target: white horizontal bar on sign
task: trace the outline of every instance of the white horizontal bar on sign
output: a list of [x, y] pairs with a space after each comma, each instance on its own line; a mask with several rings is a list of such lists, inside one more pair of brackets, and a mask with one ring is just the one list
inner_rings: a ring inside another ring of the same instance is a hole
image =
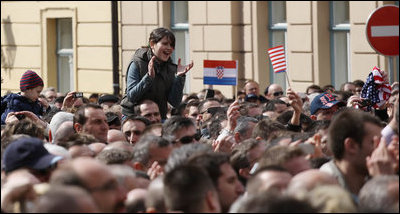
[[397, 25], [390, 25], [386, 26], [371, 26], [371, 36], [374, 37], [392, 37], [399, 36], [399, 26]]
[[[237, 76], [237, 72], [236, 69], [223, 69], [223, 74], [224, 72], [223, 76], [226, 77], [235, 77]], [[217, 76], [217, 73], [215, 68], [204, 68], [204, 76], [215, 77]]]

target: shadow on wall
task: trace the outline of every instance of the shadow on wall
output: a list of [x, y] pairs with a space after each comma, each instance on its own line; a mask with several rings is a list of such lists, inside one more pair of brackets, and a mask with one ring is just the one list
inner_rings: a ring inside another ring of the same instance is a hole
[[9, 15], [7, 18], [2, 20], [3, 24], [3, 30], [5, 39], [3, 44], [1, 44], [1, 67], [7, 72], [9, 77], [10, 77], [10, 72], [13, 67], [15, 61], [16, 51], [17, 47], [16, 46], [13, 31], [12, 33], [11, 22]]

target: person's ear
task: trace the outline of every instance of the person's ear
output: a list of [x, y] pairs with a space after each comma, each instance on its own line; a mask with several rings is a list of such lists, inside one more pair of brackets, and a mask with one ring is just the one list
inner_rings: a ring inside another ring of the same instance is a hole
[[216, 197], [216, 193], [213, 191], [207, 191], [205, 200], [207, 208], [207, 210], [211, 212], [212, 213], [217, 213], [221, 212], [220, 207], [219, 201], [217, 195]]
[[346, 138], [344, 141], [344, 151], [345, 155], [346, 153], [352, 156], [358, 154], [359, 146], [356, 141], [351, 138]]
[[255, 139], [258, 141], [263, 140], [260, 136], [257, 136]]
[[156, 43], [154, 41], [150, 41], [150, 45], [151, 49], [153, 49]]
[[133, 166], [135, 170], [144, 171], [144, 167], [141, 163], [137, 162], [134, 162]]
[[83, 125], [82, 125], [78, 123], [74, 123], [73, 127], [76, 133], [81, 133], [83, 129]]
[[239, 169], [239, 175], [247, 179], [251, 178], [250, 177], [250, 170], [248, 166], [247, 168], [245, 168]]
[[48, 132], [49, 138], [49, 142], [52, 142], [53, 140], [51, 129], [50, 128]]

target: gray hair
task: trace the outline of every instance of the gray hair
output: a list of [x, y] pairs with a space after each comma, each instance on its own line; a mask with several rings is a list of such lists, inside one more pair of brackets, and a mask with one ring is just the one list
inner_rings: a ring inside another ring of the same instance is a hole
[[258, 123], [258, 120], [256, 118], [244, 116], [242, 116], [237, 119], [237, 124], [235, 129], [234, 130], [235, 134], [237, 132], [241, 135], [247, 134], [246, 133], [249, 129], [250, 128], [249, 124], [250, 122], [257, 123]]
[[398, 199], [399, 189], [399, 177], [396, 175], [383, 175], [381, 176], [374, 177], [366, 183], [364, 185], [361, 189], [359, 193], [359, 207], [361, 212], [374, 212], [385, 213], [390, 212], [399, 213], [399, 203]]
[[155, 146], [160, 148], [169, 146], [170, 142], [167, 140], [161, 137], [152, 135], [146, 135], [141, 137], [139, 141], [135, 144], [134, 149], [133, 158], [133, 162], [139, 162], [145, 166], [146, 166], [150, 159], [151, 158], [149, 152], [151, 146]]
[[60, 126], [63, 122], [69, 121], [73, 121], [73, 119], [74, 115], [71, 113], [60, 111], [53, 116], [49, 125], [50, 131], [51, 129], [52, 138], [52, 142], [54, 142], [54, 139], [57, 131]]

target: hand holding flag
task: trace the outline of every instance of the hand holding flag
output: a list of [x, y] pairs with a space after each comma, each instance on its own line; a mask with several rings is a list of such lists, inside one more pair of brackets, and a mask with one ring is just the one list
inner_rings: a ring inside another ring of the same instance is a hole
[[368, 76], [366, 81], [362, 89], [361, 96], [361, 98], [365, 98], [370, 100], [373, 105], [374, 108], [378, 108], [384, 105], [391, 95], [391, 87], [389, 83], [385, 79], [385, 72], [377, 67], [375, 66], [372, 71]]

